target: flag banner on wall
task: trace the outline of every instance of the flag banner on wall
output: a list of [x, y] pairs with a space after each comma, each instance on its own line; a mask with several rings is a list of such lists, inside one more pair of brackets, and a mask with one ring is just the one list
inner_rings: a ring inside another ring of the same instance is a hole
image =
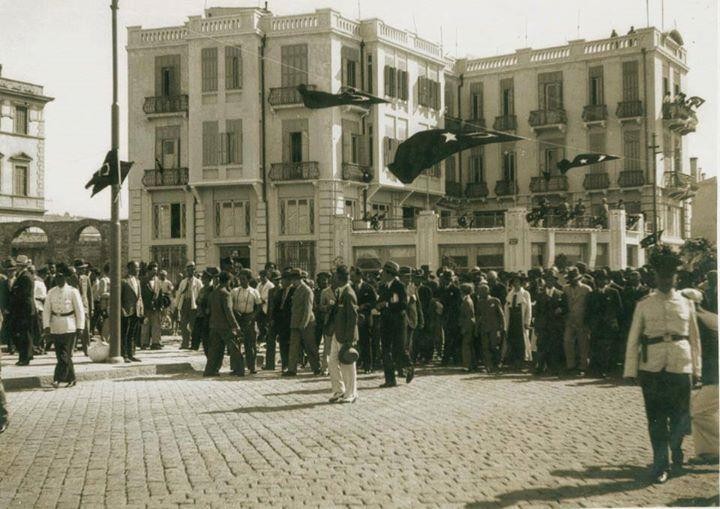
[[563, 159], [557, 163], [557, 167], [563, 175], [569, 170], [573, 168], [591, 165], [607, 161], [619, 159], [619, 157], [607, 154], [593, 153], [578, 154], [572, 161]]
[[[118, 172], [116, 164], [117, 158], [116, 153], [116, 149], [111, 149], [106, 156], [103, 165], [95, 172], [90, 180], [85, 186], [86, 189], [92, 188], [91, 198], [104, 189], [118, 182]], [[120, 185], [125, 180], [134, 162], [120, 161], [121, 171], [121, 176]]]
[[337, 94], [308, 89], [306, 85], [302, 84], [296, 87], [306, 107], [312, 109], [322, 109], [336, 106], [349, 105], [359, 106], [367, 108], [374, 104], [387, 103], [388, 101], [381, 98], [353, 88], [344, 88]]

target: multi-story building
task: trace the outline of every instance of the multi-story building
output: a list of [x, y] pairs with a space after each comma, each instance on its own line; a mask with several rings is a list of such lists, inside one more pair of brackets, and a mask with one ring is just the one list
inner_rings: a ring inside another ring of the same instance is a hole
[[[526, 48], [507, 55], [458, 61], [446, 71], [446, 125], [463, 120], [471, 124], [514, 133], [531, 141], [486, 146], [459, 154], [445, 165], [447, 198], [442, 203], [446, 216], [455, 207], [474, 213], [479, 221], [512, 206], [534, 207], [544, 198], [552, 204], [568, 201], [571, 205], [582, 199], [589, 213], [599, 214], [605, 198], [611, 206], [622, 200], [627, 214], [644, 213], [647, 225], [653, 226], [655, 209], [658, 213], [658, 229], [664, 230], [663, 241], [677, 243], [689, 234], [690, 204], [672, 197], [675, 188], [682, 187], [689, 176], [683, 174], [684, 135], [694, 130], [694, 122], [687, 122], [685, 117], [695, 115], [685, 107], [667, 103], [686, 91], [687, 55], [678, 32], [662, 33], [654, 28], [644, 28], [628, 34], [595, 41], [575, 40], [561, 46], [536, 50]], [[565, 176], [557, 170], [557, 161], [586, 152], [618, 154], [622, 159], [571, 170]], [[587, 258], [587, 245], [580, 242], [563, 247], [574, 257]], [[652, 200], [656, 188], [656, 206]], [[543, 258], [537, 251], [535, 259]]]
[[45, 211], [44, 186], [45, 166], [45, 139], [43, 114], [45, 105], [54, 99], [44, 95], [42, 86], [6, 78], [1, 76], [2, 66], [0, 66], [0, 222], [13, 222], [42, 217]]
[[[656, 177], [658, 210], [666, 238], [680, 238], [689, 220], [689, 207], [667, 197], [666, 185], [677, 181], [682, 165], [683, 127], [673, 122], [674, 111], [661, 112], [664, 89], [677, 93], [685, 89], [685, 52], [678, 34], [663, 34], [651, 28], [601, 41], [572, 41], [566, 46], [541, 50], [524, 49], [508, 56], [456, 61], [443, 56], [440, 46], [375, 19], [353, 21], [328, 8], [304, 15], [278, 16], [257, 8], [213, 8], [177, 27], [150, 29], [128, 27], [129, 105], [129, 154], [138, 169], [130, 173], [130, 258], [154, 259], [175, 272], [190, 258], [200, 265], [214, 265], [233, 252], [254, 269], [268, 261], [315, 270], [328, 267], [339, 258], [368, 267], [390, 258], [415, 266], [450, 256], [490, 266], [527, 268], [529, 257], [514, 258], [512, 246], [532, 246], [534, 262], [551, 263], [552, 243], [519, 242], [513, 232], [502, 233], [507, 210], [533, 206], [543, 196], [553, 201], [583, 199], [589, 211], [600, 208], [604, 196], [612, 205], [622, 199], [628, 214], [644, 213], [652, 225], [652, 159], [648, 147], [655, 132], [660, 150]], [[403, 185], [386, 170], [398, 142], [423, 129], [460, 122], [513, 132], [529, 140], [468, 151], [427, 170], [411, 185]], [[305, 108], [295, 87], [300, 84], [332, 93], [344, 87], [360, 88], [390, 101], [367, 109], [352, 106], [315, 110]], [[594, 232], [577, 232], [562, 252], [594, 263], [615, 258], [614, 265], [640, 260], [635, 232], [619, 257], [612, 258]], [[560, 158], [589, 150], [624, 155], [623, 159], [558, 175], [554, 166]], [[452, 237], [448, 245], [425, 245], [428, 230], [453, 230], [458, 211], [476, 214], [474, 225], [494, 230], [486, 235], [477, 228], [439, 235], [438, 240]], [[368, 214], [383, 218], [373, 229]], [[540, 177], [545, 169], [551, 172], [550, 180]]]
[[[130, 159], [144, 171], [130, 174], [130, 227], [131, 257], [157, 260], [177, 268], [190, 258], [202, 265], [217, 265], [220, 259], [234, 252], [255, 269], [270, 259], [281, 265], [300, 265], [311, 271], [336, 259], [336, 234], [331, 217], [347, 213], [356, 220], [355, 227], [368, 229], [368, 222], [362, 220], [368, 202], [368, 213], [385, 215], [384, 224], [411, 228], [420, 209], [441, 199], [444, 191], [439, 164], [411, 185], [403, 185], [384, 168], [394, 146], [414, 132], [442, 124], [443, 60], [439, 46], [376, 20], [352, 21], [329, 9], [299, 16], [277, 16], [256, 8], [211, 9], [178, 27], [146, 30], [128, 27]], [[295, 86], [303, 83], [316, 89], [335, 92], [342, 86], [361, 88], [388, 98], [389, 103], [367, 109], [350, 107], [315, 110], [304, 108]], [[410, 259], [412, 246], [387, 246], [387, 256]]]

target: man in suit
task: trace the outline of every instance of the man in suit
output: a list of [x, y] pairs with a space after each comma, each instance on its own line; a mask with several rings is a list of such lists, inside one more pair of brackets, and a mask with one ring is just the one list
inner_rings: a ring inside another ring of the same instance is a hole
[[7, 322], [9, 329], [9, 333], [14, 345], [18, 352], [19, 359], [16, 365], [27, 366], [33, 357], [33, 341], [34, 331], [37, 326], [36, 309], [34, 298], [34, 278], [27, 269], [31, 261], [24, 255], [19, 255], [16, 259], [18, 269], [10, 290]]
[[249, 286], [249, 282], [252, 277], [252, 272], [248, 269], [240, 269], [238, 272], [238, 286], [231, 290], [232, 308], [241, 333], [244, 350], [244, 356], [249, 370], [251, 374], [256, 374], [256, 356], [257, 340], [255, 326], [255, 321], [261, 302], [261, 298], [259, 293], [256, 288]]
[[434, 350], [435, 335], [437, 334], [442, 338], [442, 327], [440, 321], [440, 316], [437, 312], [437, 308], [434, 299], [432, 289], [428, 286], [424, 269], [420, 268], [413, 271], [412, 279], [416, 289], [417, 304], [423, 319], [422, 325], [417, 328], [415, 332], [414, 350], [412, 360], [425, 364], [432, 361]]
[[16, 263], [11, 257], [3, 262], [3, 268], [5, 273], [0, 278], [0, 312], [2, 315], [2, 321], [0, 329], [0, 340], [6, 343], [10, 354], [14, 354], [14, 347], [12, 339], [9, 333], [9, 325], [8, 320], [10, 297], [10, 290], [15, 279], [16, 269]]
[[82, 326], [82, 332], [80, 336], [83, 351], [86, 356], [89, 344], [90, 336], [90, 319], [93, 315], [93, 307], [94, 301], [92, 291], [92, 285], [87, 270], [89, 265], [82, 259], [77, 259], [72, 263], [77, 273], [76, 288], [79, 290], [85, 311], [84, 316], [85, 322]]
[[621, 342], [620, 333], [620, 324], [622, 320], [622, 303], [619, 292], [610, 285], [610, 278], [606, 270], [600, 269], [595, 274], [596, 289], [590, 294], [588, 305], [588, 317], [591, 329], [591, 345], [590, 366], [592, 373], [605, 379], [609, 373], [614, 355]]
[[143, 301], [141, 297], [141, 284], [138, 278], [139, 264], [135, 261], [130, 261], [127, 265], [127, 276], [122, 280], [121, 287], [121, 327], [122, 331], [121, 354], [126, 363], [133, 362], [141, 362], [135, 356], [135, 347], [137, 339], [140, 333], [140, 327], [144, 314]]
[[547, 372], [552, 375], [558, 375], [562, 366], [561, 362], [563, 351], [564, 318], [567, 312], [567, 300], [563, 292], [555, 288], [554, 273], [549, 270], [544, 277], [538, 280], [538, 290], [533, 311], [535, 332], [538, 338], [537, 353], [536, 374], [541, 374]]
[[461, 347], [460, 332], [457, 318], [459, 314], [462, 300], [462, 296], [460, 290], [455, 281], [455, 276], [453, 271], [449, 269], [445, 269], [442, 273], [440, 287], [438, 292], [438, 296], [443, 308], [443, 316], [444, 346], [442, 356], [442, 365], [446, 366], [458, 364]]
[[174, 304], [174, 308], [179, 314], [179, 326], [182, 338], [180, 349], [189, 349], [191, 346], [191, 329], [194, 322], [197, 308], [197, 300], [202, 284], [201, 280], [195, 276], [196, 268], [195, 263], [191, 261], [187, 265], [185, 271], [185, 277], [179, 283]]
[[217, 278], [217, 287], [208, 295], [209, 328], [207, 361], [203, 376], [217, 376], [222, 365], [225, 350], [227, 349], [230, 359], [230, 364], [232, 375], [244, 377], [244, 363], [239, 341], [237, 337], [241, 332], [232, 310], [232, 298], [228, 286], [232, 276], [226, 271], [222, 271]]
[[141, 348], [144, 349], [149, 347], [154, 350], [161, 348], [161, 290], [159, 280], [157, 276], [158, 267], [157, 263], [153, 261], [148, 264], [142, 282], [141, 294], [143, 302], [144, 314], [144, 320], [141, 327]]
[[462, 354], [463, 365], [468, 372], [473, 371], [477, 368], [477, 360], [475, 346], [475, 337], [476, 327], [475, 308], [473, 300], [473, 286], [469, 283], [463, 283], [460, 288], [462, 295], [461, 307], [459, 317], [459, 324], [461, 336]]
[[342, 349], [352, 348], [358, 339], [358, 330], [357, 326], [358, 316], [357, 298], [349, 280], [349, 272], [347, 266], [341, 265], [336, 268], [334, 275], [335, 298], [335, 309], [332, 315], [333, 324], [331, 333], [332, 337], [328, 364], [332, 390], [331, 403], [353, 403], [357, 400], [356, 373], [356, 363], [344, 364], [340, 359], [340, 354]]
[[276, 318], [276, 309], [278, 309], [283, 295], [283, 288], [281, 288], [281, 276], [279, 271], [271, 269], [268, 274], [269, 280], [273, 283], [273, 287], [268, 290], [267, 297], [267, 332], [265, 338], [266, 346], [265, 357], [266, 355], [265, 364], [263, 370], [275, 371], [276, 353], [276, 343], [278, 336], [278, 330], [275, 322]]
[[290, 274], [292, 269], [288, 268], [282, 272], [281, 290], [277, 293], [275, 305], [272, 318], [278, 341], [281, 361], [281, 369], [283, 372], [287, 370], [289, 362], [289, 355], [291, 328], [292, 302], [295, 291], [295, 287], [292, 283]]
[[380, 312], [380, 330], [383, 354], [383, 362], [385, 381], [380, 387], [385, 388], [397, 386], [396, 375], [396, 369], [406, 369], [406, 383], [410, 383], [414, 377], [414, 368], [411, 364], [405, 348], [407, 329], [407, 321], [406, 314], [407, 300], [405, 287], [398, 278], [400, 266], [391, 260], [384, 264], [381, 274], [381, 283], [379, 287], [376, 309]]
[[504, 315], [503, 306], [499, 299], [490, 295], [490, 287], [485, 283], [481, 282], [477, 287], [475, 307], [477, 330], [485, 368], [488, 373], [493, 373], [501, 360], [502, 341], [504, 332], [504, 326], [505, 320]]
[[290, 280], [295, 289], [292, 298], [290, 329], [290, 342], [288, 367], [283, 376], [296, 376], [300, 354], [300, 346], [303, 345], [308, 356], [312, 370], [316, 375], [321, 373], [317, 347], [315, 343], [315, 317], [313, 311], [314, 296], [312, 291], [304, 281], [300, 269], [293, 269], [289, 272]]
[[372, 333], [373, 329], [373, 318], [372, 313], [377, 301], [377, 295], [374, 288], [365, 280], [362, 272], [357, 268], [351, 269], [351, 276], [353, 287], [358, 303], [358, 325], [359, 341], [358, 348], [360, 356], [359, 361], [360, 367], [365, 373], [369, 373], [378, 368], [374, 363], [376, 347], [375, 335]]

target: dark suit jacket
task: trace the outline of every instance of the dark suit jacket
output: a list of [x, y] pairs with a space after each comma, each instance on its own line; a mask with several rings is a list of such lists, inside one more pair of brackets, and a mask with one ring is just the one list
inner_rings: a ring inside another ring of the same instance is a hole
[[589, 297], [587, 312], [591, 328], [596, 331], [600, 329], [619, 329], [622, 318], [622, 302], [619, 292], [610, 286], [604, 287], [606, 288], [593, 290]]
[[[137, 302], [141, 299], [141, 295], [136, 294], [132, 286], [129, 281], [129, 278], [124, 278], [121, 283], [121, 305], [124, 316], [132, 316], [136, 315], [136, 310]], [[138, 277], [138, 285], [141, 289], [142, 285]]]
[[231, 295], [227, 288], [220, 287], [212, 291], [208, 297], [209, 325], [209, 329], [220, 330], [218, 331], [229, 332], [239, 327], [232, 311]]
[[478, 332], [488, 333], [500, 331], [504, 330], [504, 311], [503, 306], [497, 297], [488, 296], [487, 300], [476, 298], [475, 302], [476, 328]]
[[471, 297], [463, 297], [461, 305], [460, 314], [458, 318], [459, 320], [460, 330], [463, 335], [468, 334], [474, 335], [476, 322], [474, 304]]
[[283, 303], [283, 298], [285, 295], [285, 288], [276, 287], [274, 290], [271, 309], [271, 319], [276, 330], [286, 331], [290, 329], [290, 322], [291, 316], [293, 295], [295, 291], [295, 287], [290, 287]]
[[8, 313], [7, 321], [12, 330], [18, 332], [26, 332], [36, 325], [36, 306], [34, 298], [34, 279], [27, 272], [23, 271], [15, 279], [14, 283], [10, 289]]
[[404, 315], [407, 305], [406, 286], [397, 278], [392, 280], [389, 286], [384, 283], [379, 285], [378, 292], [378, 303], [387, 303], [387, 307], [383, 309], [381, 313], [384, 318], [394, 319], [396, 318], [404, 320]]
[[292, 298], [291, 316], [290, 329], [305, 329], [315, 321], [313, 309], [314, 296], [312, 290], [302, 281], [295, 289]]
[[545, 289], [538, 291], [535, 304], [533, 307], [534, 323], [535, 329], [539, 334], [557, 334], [561, 335], [564, 328], [564, 317], [568, 311], [567, 298], [563, 292], [553, 287], [552, 294], [548, 296]]
[[347, 343], [351, 344], [357, 340], [358, 336], [358, 308], [356, 295], [352, 287], [348, 285], [342, 289], [336, 305], [334, 316], [333, 331], [338, 342], [343, 344]]

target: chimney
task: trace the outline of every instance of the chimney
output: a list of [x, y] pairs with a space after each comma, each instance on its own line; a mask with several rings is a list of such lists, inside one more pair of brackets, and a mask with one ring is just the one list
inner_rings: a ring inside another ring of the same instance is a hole
[[690, 157], [690, 174], [692, 178], [693, 181], [697, 182], [698, 180], [698, 173], [697, 162], [698, 158], [696, 157]]
[[0, 64], [0, 78], [2, 75], [2, 64]]

